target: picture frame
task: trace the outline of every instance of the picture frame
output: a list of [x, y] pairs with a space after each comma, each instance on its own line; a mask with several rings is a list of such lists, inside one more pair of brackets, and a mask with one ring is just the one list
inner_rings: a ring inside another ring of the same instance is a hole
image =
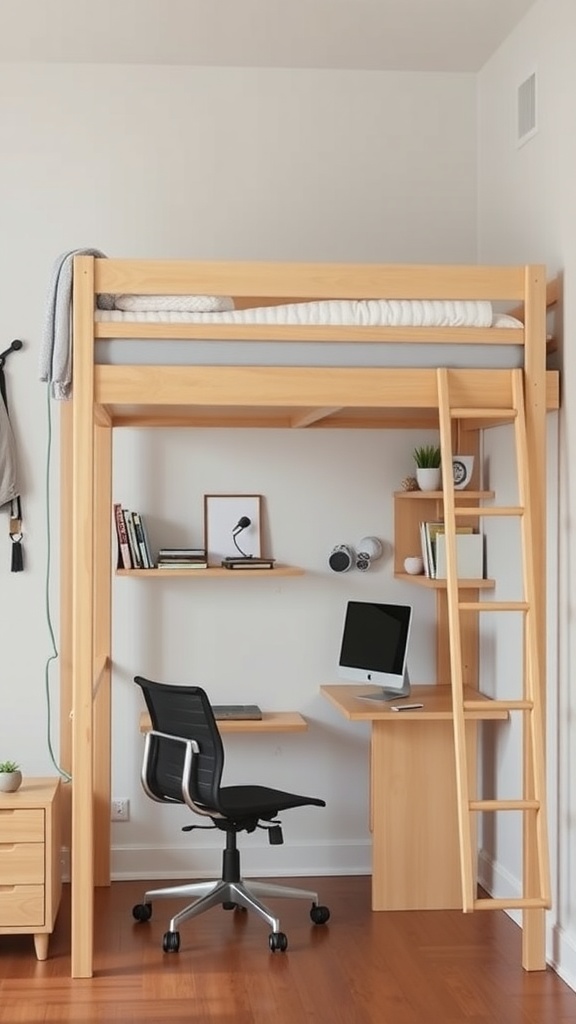
[[[246, 556], [261, 557], [261, 494], [204, 494], [204, 542], [209, 566], [220, 566], [224, 558]], [[250, 520], [250, 524], [235, 534], [235, 529], [244, 516]]]

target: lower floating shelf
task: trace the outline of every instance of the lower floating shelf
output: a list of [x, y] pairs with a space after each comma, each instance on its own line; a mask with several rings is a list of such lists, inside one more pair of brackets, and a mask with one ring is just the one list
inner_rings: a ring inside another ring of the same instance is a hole
[[[436, 579], [428, 577], [424, 575], [413, 575], [406, 573], [394, 572], [394, 578], [417, 585], [434, 589], [445, 589], [447, 585], [447, 579]], [[464, 589], [477, 590], [482, 589], [486, 590], [495, 588], [495, 579], [490, 579], [482, 578], [480, 579], [464, 579], [458, 580], [459, 589]]]
[[219, 566], [200, 569], [169, 569], [165, 568], [141, 569], [117, 569], [115, 575], [125, 577], [144, 577], [148, 579], [161, 578], [200, 577], [204, 579], [208, 578], [225, 577], [229, 579], [237, 577], [290, 577], [304, 575], [305, 570], [299, 567], [280, 564], [276, 564], [273, 569], [229, 569]]

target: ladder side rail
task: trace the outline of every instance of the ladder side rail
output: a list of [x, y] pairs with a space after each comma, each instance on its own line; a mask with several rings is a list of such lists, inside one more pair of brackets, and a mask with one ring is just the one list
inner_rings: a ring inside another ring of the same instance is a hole
[[[514, 370], [512, 382], [514, 401], [518, 414], [514, 424], [518, 465], [518, 481], [519, 499], [525, 510], [521, 523], [522, 558], [524, 569], [524, 596], [529, 608], [524, 617], [524, 658], [524, 698], [532, 703], [532, 708], [523, 730], [524, 797], [528, 800], [535, 799], [539, 806], [534, 821], [531, 815], [524, 816], [524, 855], [526, 859], [523, 872], [524, 887], [533, 880], [534, 872], [530, 870], [531, 863], [535, 866], [538, 884], [538, 894], [549, 907], [551, 900], [550, 873], [548, 844], [545, 769], [543, 681], [540, 677], [540, 645], [544, 640], [539, 635], [538, 624], [534, 613], [536, 598], [536, 578], [534, 560], [534, 541], [530, 491], [528, 450], [525, 423], [524, 384], [521, 370]], [[530, 892], [524, 891], [524, 897], [535, 896]]]
[[456, 524], [454, 486], [452, 470], [452, 420], [449, 397], [449, 377], [447, 368], [438, 368], [437, 373], [438, 400], [446, 551], [446, 591], [448, 618], [451, 684], [458, 822], [463, 912], [469, 913], [474, 909], [475, 891], [475, 872], [473, 868], [476, 852], [472, 850], [469, 782], [463, 697], [463, 676], [456, 536]]

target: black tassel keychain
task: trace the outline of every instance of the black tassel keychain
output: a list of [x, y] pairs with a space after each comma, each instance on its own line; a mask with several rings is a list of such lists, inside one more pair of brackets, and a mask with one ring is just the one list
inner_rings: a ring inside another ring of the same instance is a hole
[[17, 497], [11, 504], [9, 533], [12, 543], [11, 572], [19, 572], [23, 571], [24, 565], [23, 566], [22, 531], [21, 506], [20, 497]]

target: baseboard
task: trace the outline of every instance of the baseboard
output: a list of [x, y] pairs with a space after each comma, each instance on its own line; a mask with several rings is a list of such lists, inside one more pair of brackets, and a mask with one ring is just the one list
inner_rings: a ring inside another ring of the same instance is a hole
[[[361, 842], [319, 843], [295, 845], [286, 843], [279, 847], [272, 847], [268, 844], [256, 846], [241, 846], [242, 873], [247, 877], [362, 875], [371, 873], [371, 841]], [[202, 878], [216, 876], [221, 869], [222, 846], [135, 847], [115, 845], [111, 852], [111, 876], [113, 880]]]
[[[548, 913], [546, 925], [546, 962], [570, 988], [576, 991], [576, 939], [552, 921], [552, 915]], [[494, 897], [521, 896], [521, 887], [519, 879], [512, 875], [500, 865], [491, 859], [484, 849], [479, 855], [479, 883]], [[507, 910], [508, 915], [520, 928], [522, 921], [521, 910]]]
[[[520, 898], [522, 894], [520, 879], [513, 875], [498, 862], [493, 860], [486, 850], [482, 849], [479, 853], [478, 860], [478, 882], [493, 898], [501, 897]], [[520, 911], [514, 910], [505, 911], [517, 925], [521, 926], [522, 917]]]
[[558, 925], [554, 925], [551, 930], [551, 940], [549, 946], [551, 953], [549, 959], [550, 965], [563, 981], [576, 992], [576, 940]]

